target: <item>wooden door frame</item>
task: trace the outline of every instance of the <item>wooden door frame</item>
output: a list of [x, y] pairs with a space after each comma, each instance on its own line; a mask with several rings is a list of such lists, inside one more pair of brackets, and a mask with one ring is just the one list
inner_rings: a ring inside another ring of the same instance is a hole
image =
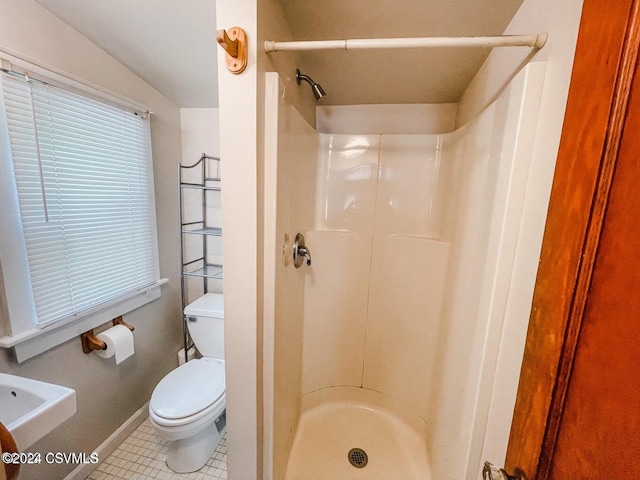
[[544, 236], [506, 462], [507, 471], [519, 469], [530, 479], [544, 480], [548, 478], [590, 283], [626, 114], [631, 85], [634, 77], [640, 41], [640, 0], [617, 0], [613, 2], [585, 0], [583, 8], [569, 93]]

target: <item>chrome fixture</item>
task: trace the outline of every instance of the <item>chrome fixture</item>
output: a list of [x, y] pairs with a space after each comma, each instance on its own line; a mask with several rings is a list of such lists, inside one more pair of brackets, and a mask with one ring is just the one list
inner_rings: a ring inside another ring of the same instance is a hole
[[299, 86], [302, 80], [308, 82], [311, 86], [314, 95], [317, 101], [321, 100], [327, 94], [320, 85], [312, 80], [311, 78], [306, 75], [300, 73], [299, 69], [296, 69], [296, 81]]
[[494, 465], [489, 462], [485, 462], [484, 467], [482, 473], [482, 480], [525, 480], [526, 477], [524, 475], [521, 471], [516, 469], [515, 475], [509, 475], [504, 469], [495, 467]]
[[306, 264], [308, 267], [311, 266], [311, 255], [309, 250], [305, 244], [305, 240], [304, 236], [300, 233], [298, 233], [295, 238], [293, 249], [293, 261], [295, 268], [300, 268], [304, 262], [303, 257], [306, 258]]

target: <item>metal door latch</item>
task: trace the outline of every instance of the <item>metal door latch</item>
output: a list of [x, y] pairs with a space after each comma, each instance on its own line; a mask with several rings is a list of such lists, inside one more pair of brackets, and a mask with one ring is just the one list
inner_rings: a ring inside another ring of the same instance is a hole
[[495, 467], [494, 465], [489, 462], [485, 462], [484, 467], [482, 472], [482, 476], [483, 480], [526, 480], [525, 475], [521, 471], [517, 470], [514, 475], [509, 475], [504, 469]]

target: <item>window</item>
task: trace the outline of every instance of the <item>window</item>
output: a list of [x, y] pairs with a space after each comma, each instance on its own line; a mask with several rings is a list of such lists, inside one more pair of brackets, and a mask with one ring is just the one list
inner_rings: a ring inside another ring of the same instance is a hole
[[[149, 122], [145, 114], [25, 75], [2, 71], [0, 87], [0, 139], [8, 139], [9, 148], [4, 148], [0, 155], [10, 158], [14, 216], [20, 218], [7, 233], [16, 248], [8, 255], [9, 242], [4, 242], [2, 261], [5, 288], [16, 279], [7, 270], [23, 278], [16, 283], [28, 283], [27, 293], [21, 291], [18, 311], [27, 315], [31, 328], [40, 329], [77, 319], [158, 285], [159, 279], [150, 146]], [[8, 303], [11, 308], [11, 288], [7, 288]], [[16, 330], [12, 317], [11, 328]]]

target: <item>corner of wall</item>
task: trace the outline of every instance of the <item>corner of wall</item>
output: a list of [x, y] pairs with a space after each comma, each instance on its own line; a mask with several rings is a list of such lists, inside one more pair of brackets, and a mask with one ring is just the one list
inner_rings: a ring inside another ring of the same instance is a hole
[[217, 27], [225, 29], [238, 24], [246, 31], [248, 40], [248, 67], [238, 76], [227, 71], [223, 56], [218, 57], [219, 102], [220, 126], [220, 155], [224, 163], [224, 186], [221, 193], [224, 212], [222, 219], [223, 234], [225, 299], [225, 354], [227, 375], [226, 384], [228, 429], [227, 434], [229, 449], [227, 459], [229, 478], [256, 480], [262, 469], [262, 402], [262, 301], [261, 297], [263, 268], [261, 255], [262, 191], [261, 181], [263, 156], [264, 86], [261, 82], [261, 67], [257, 61], [261, 55], [258, 38], [258, 0], [238, 0], [231, 2], [216, 2]]
[[259, 0], [258, 5], [258, 63], [260, 75], [268, 71], [278, 72], [284, 85], [284, 94], [287, 99], [298, 110], [309, 125], [315, 128], [316, 122], [316, 102], [306, 89], [301, 88], [296, 84], [295, 75], [296, 67], [304, 71], [305, 66], [298, 53], [265, 53], [263, 46], [265, 40], [278, 41], [294, 41], [280, 4], [277, 0]]

